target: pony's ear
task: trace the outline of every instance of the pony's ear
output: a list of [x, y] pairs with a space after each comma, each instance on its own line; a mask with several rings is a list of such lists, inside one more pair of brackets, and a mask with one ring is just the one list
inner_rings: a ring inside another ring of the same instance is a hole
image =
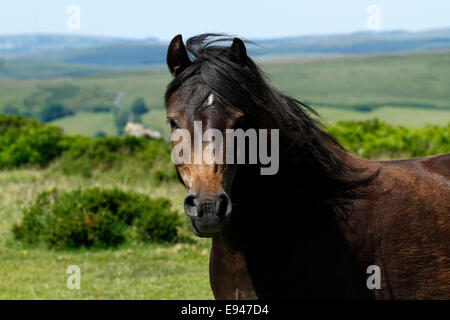
[[241, 39], [237, 38], [234, 38], [229, 53], [231, 60], [239, 64], [244, 64], [246, 61], [247, 57], [247, 53], [246, 48], [244, 43]]
[[184, 70], [188, 66], [191, 64], [187, 51], [183, 43], [182, 36], [179, 34], [172, 39], [169, 45], [167, 55], [167, 64], [169, 69], [171, 73], [174, 77]]

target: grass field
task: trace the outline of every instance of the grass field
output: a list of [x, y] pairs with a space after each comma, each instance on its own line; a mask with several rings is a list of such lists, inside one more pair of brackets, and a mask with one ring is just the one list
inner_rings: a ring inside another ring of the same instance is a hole
[[450, 77], [450, 52], [440, 52], [436, 53], [424, 53], [347, 57], [306, 60], [283, 61], [269, 64], [264, 68], [276, 87], [313, 105], [348, 107], [359, 105], [368, 105], [391, 106], [397, 104], [399, 108], [415, 106], [419, 108], [436, 108], [443, 107], [450, 108], [450, 92], [448, 88]]
[[47, 63], [23, 61], [5, 61], [3, 59], [0, 68], [0, 79], [6, 78], [25, 79], [32, 77], [33, 78], [42, 78], [49, 79], [57, 77], [87, 76], [91, 75], [108, 73], [117, 71], [113, 68], [105, 68], [94, 66], [86, 66], [78, 65], [68, 66], [67, 64], [57, 63]]
[[[44, 170], [17, 170], [0, 172], [0, 299], [211, 299], [212, 295], [209, 285], [208, 265], [210, 240], [193, 238], [182, 210], [182, 202], [185, 192], [179, 184], [168, 184], [157, 187], [146, 181], [145, 177], [138, 181], [129, 179], [125, 176], [118, 176], [110, 172], [94, 179], [83, 178], [76, 176], [69, 177], [55, 172], [51, 168]], [[163, 196], [170, 198], [186, 222], [182, 231], [193, 241], [173, 245], [155, 244], [127, 244], [117, 249], [103, 250], [76, 250], [54, 251], [38, 247], [23, 245], [12, 238], [11, 228], [13, 223], [19, 221], [24, 207], [41, 191], [50, 189], [56, 186], [62, 190], [69, 190], [79, 187], [86, 188], [92, 186], [107, 188], [118, 187], [124, 189], [130, 189], [156, 197]], [[67, 269], [68, 265], [78, 265], [81, 269], [81, 290], [70, 290], [66, 287]]]
[[93, 136], [98, 132], [102, 131], [108, 135], [117, 135], [117, 129], [114, 123], [113, 113], [105, 113], [81, 112], [71, 116], [67, 117], [53, 121], [52, 124], [64, 128], [65, 132], [77, 133], [81, 133], [86, 135]]
[[450, 111], [421, 109], [415, 108], [399, 108], [386, 106], [370, 112], [358, 112], [341, 108], [317, 107], [316, 109], [326, 122], [324, 123], [331, 123], [342, 120], [364, 120], [376, 118], [380, 119], [390, 124], [395, 125], [418, 126], [430, 123], [441, 125], [446, 125], [450, 120]]

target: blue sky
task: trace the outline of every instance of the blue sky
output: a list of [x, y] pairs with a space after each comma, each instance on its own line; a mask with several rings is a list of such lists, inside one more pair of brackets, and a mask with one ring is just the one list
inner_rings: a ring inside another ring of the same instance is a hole
[[[43, 0], [35, 1], [13, 0], [0, 4], [0, 34], [47, 33], [57, 33], [112, 36], [136, 38], [156, 37], [162, 40], [168, 40], [178, 33], [188, 36], [205, 32], [224, 32], [248, 38], [261, 38], [315, 34], [344, 33], [365, 30], [368, 17], [366, 11], [369, 5], [378, 5], [380, 9], [380, 30], [391, 30], [395, 29], [416, 30], [450, 27], [450, 0], [381, 0], [377, 1], [361, 0], [296, 0], [260, 0], [256, 1], [236, 0], [209, 1], [199, 0], [180, 1], [170, 0], [161, 1], [143, 0], [110, 1], [102, 0]], [[79, 30], [70, 30], [67, 26], [67, 7], [73, 4], [81, 9], [81, 24]]]

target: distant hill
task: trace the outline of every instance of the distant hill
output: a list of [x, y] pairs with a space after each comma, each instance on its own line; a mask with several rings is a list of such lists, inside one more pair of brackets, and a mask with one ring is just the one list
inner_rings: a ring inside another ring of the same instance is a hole
[[72, 49], [89, 48], [120, 44], [129, 44], [137, 41], [140, 42], [153, 43], [157, 42], [157, 38], [148, 38], [144, 40], [138, 40], [119, 38], [99, 37], [89, 36], [67, 35], [45, 34], [28, 34], [26, 35], [20, 35], [0, 36], [0, 53], [5, 54], [14, 54], [26, 52], [34, 52], [54, 50], [65, 50]]
[[44, 51], [22, 53], [14, 55], [3, 55], [4, 59], [41, 62], [52, 63], [60, 63], [77, 64], [112, 67], [143, 67], [161, 65], [165, 63], [167, 44], [152, 44], [135, 42], [131, 42], [126, 44], [112, 44], [99, 47], [80, 48], [64, 50]]
[[265, 56], [269, 55], [274, 56], [293, 55], [299, 56], [306, 55], [310, 56], [319, 55], [375, 54], [386, 53], [424, 51], [442, 49], [450, 49], [450, 28], [417, 32], [396, 31], [382, 32], [359, 32], [350, 34], [334, 35], [292, 37], [288, 38], [272, 39], [264, 39], [255, 41], [261, 46], [253, 49], [254, 54], [261, 56]]
[[[138, 68], [156, 66], [162, 66], [165, 62], [167, 43], [158, 41], [155, 37], [140, 40], [132, 39], [62, 35], [24, 35], [22, 36], [0, 36], [0, 70], [2, 66], [1, 59], [55, 64], [62, 65], [68, 64], [101, 67], [105, 70], [110, 67], [123, 68]], [[376, 54], [402, 52], [411, 52], [450, 49], [450, 28], [417, 32], [396, 31], [382, 32], [360, 32], [349, 34], [313, 36], [305, 36], [271, 39], [252, 39], [257, 45], [248, 45], [250, 55], [263, 59], [277, 59], [307, 57], [370, 54]], [[62, 75], [66, 76], [72, 73], [66, 70]], [[103, 70], [88, 70], [94, 74]], [[8, 76], [14, 77], [13, 72], [8, 72]]]
[[102, 75], [110, 73], [121, 72], [124, 70], [122, 69], [110, 67], [105, 67], [93, 65], [86, 65], [62, 63], [50, 63], [35, 61], [19, 61], [11, 60], [1, 61], [0, 59], [0, 79], [23, 79], [38, 78], [42, 79], [76, 77], [85, 76]]

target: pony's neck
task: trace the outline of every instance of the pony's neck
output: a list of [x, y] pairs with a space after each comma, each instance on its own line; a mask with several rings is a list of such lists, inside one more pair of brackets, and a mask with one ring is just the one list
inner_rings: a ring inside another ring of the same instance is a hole
[[[373, 171], [370, 162], [357, 158], [332, 141], [324, 138], [321, 142], [328, 144], [319, 146], [324, 150], [315, 150], [310, 154], [303, 154], [308, 150], [280, 150], [280, 164], [278, 174], [271, 176], [261, 176], [258, 166], [243, 166], [237, 173], [230, 195], [234, 205], [230, 226], [223, 239], [232, 246], [244, 245], [253, 239], [270, 234], [288, 232], [298, 232], [299, 228], [306, 227], [304, 235], [311, 231], [325, 226], [332, 229], [339, 228], [339, 219], [345, 217], [354, 200], [364, 196], [364, 191]], [[335, 161], [331, 165], [324, 161]], [[333, 170], [342, 170], [342, 172], [333, 172]]]
[[[236, 201], [228, 229], [222, 234], [213, 239], [214, 245], [226, 248], [230, 253], [220, 257], [224, 261], [232, 260], [237, 254], [241, 254], [241, 264], [244, 268], [231, 267], [229, 272], [235, 272], [237, 277], [249, 276], [259, 297], [269, 298], [274, 295], [299, 296], [317, 296], [326, 295], [339, 297], [345, 296], [341, 288], [349, 288], [362, 292], [364, 272], [358, 259], [357, 251], [349, 239], [349, 232], [337, 217], [338, 209], [346, 206], [340, 198], [334, 199], [336, 192], [333, 186], [327, 186], [328, 180], [324, 177], [318, 177], [316, 182], [310, 172], [316, 172], [315, 168], [301, 167], [306, 163], [284, 156], [278, 174], [273, 176], [261, 176], [252, 168], [246, 168], [237, 174], [231, 198]], [[301, 275], [301, 281], [287, 278], [288, 273]], [[289, 281], [295, 281], [295, 286], [285, 286]], [[357, 162], [359, 160], [350, 156], [349, 160]]]

